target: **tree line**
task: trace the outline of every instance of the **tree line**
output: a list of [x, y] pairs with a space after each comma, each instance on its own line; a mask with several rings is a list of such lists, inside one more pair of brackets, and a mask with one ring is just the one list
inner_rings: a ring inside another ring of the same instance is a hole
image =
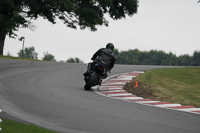
[[121, 64], [140, 65], [160, 65], [179, 66], [200, 66], [200, 51], [195, 51], [192, 56], [187, 55], [187, 54], [179, 56], [177, 56], [174, 54], [170, 52], [171, 53], [166, 53], [163, 51], [152, 50], [150, 51], [140, 51], [137, 49], [132, 50], [124, 51], [119, 52], [118, 49], [115, 49], [114, 52], [115, 53], [117, 57], [116, 60], [116, 64]]
[[[120, 64], [139, 65], [159, 65], [178, 66], [200, 66], [200, 51], [194, 51], [192, 56], [189, 56], [188, 54], [177, 56], [171, 52], [170, 53], [166, 53], [163, 51], [152, 50], [148, 51], [140, 51], [137, 49], [125, 51], [118, 52], [120, 51], [118, 49], [114, 49], [114, 52], [117, 57], [116, 59], [116, 63], [114, 64]], [[30, 47], [28, 48], [23, 49], [25, 50], [20, 50], [18, 53], [18, 57], [23, 58], [34, 59], [38, 59], [38, 55], [35, 51], [35, 49], [34, 47]], [[47, 61], [56, 61], [55, 57], [51, 54], [47, 52], [46, 52], [42, 58], [42, 60]], [[59, 62], [78, 63], [83, 63], [83, 61], [77, 57], [73, 58], [70, 58], [65, 61], [61, 61]]]
[[[21, 50], [17, 53], [19, 58], [35, 59], [38, 59], [38, 53], [35, 52], [35, 48], [34, 47], [31, 47], [27, 48], [23, 49], [25, 50]], [[42, 57], [42, 60], [45, 61], [56, 61], [55, 56], [47, 52], [45, 54], [44, 52], [44, 57]], [[76, 63], [83, 63], [83, 61], [76, 57], [74, 58], [70, 58], [65, 61], [59, 61], [61, 62]], [[10, 56], [10, 54], [7, 55]]]

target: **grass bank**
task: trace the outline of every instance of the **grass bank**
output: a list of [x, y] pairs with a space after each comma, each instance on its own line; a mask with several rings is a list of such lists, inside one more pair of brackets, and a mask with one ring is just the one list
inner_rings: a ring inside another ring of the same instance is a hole
[[3, 133], [56, 133], [56, 132], [45, 129], [34, 125], [26, 124], [21, 123], [5, 119], [2, 119], [2, 123], [0, 123], [0, 126], [2, 130], [0, 132]]
[[8, 56], [4, 56], [0, 55], [0, 59], [8, 59], [15, 60], [19, 60], [32, 61], [42, 61], [40, 60], [33, 59], [23, 58], [16, 57]]
[[[183, 105], [191, 105], [196, 107], [200, 107], [200, 67], [188, 67], [186, 68], [176, 68], [160, 69], [148, 71], [143, 74], [141, 74], [137, 77], [135, 78], [129, 83], [124, 87], [124, 89], [136, 95], [143, 96], [144, 98], [148, 98], [154, 100], [162, 101], [166, 101], [174, 103], [179, 103]], [[135, 79], [136, 80], [138, 80], [139, 86], [138, 88], [133, 88]]]

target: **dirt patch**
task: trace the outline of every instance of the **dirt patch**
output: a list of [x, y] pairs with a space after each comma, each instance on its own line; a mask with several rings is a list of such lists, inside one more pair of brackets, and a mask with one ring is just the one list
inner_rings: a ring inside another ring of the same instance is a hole
[[126, 83], [126, 85], [122, 88], [128, 92], [140, 97], [147, 98], [152, 98], [154, 97], [155, 99], [156, 95], [154, 94], [153, 93], [152, 88], [146, 84], [142, 83], [137, 80], [138, 87], [135, 87], [135, 83], [136, 79], [134, 78], [130, 81], [132, 82]]

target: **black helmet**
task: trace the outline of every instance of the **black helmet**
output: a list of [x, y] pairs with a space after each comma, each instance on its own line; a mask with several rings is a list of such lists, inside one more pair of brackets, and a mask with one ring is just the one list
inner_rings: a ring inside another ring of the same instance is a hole
[[114, 50], [114, 45], [112, 43], [108, 43], [106, 46], [107, 50], [108, 49]]

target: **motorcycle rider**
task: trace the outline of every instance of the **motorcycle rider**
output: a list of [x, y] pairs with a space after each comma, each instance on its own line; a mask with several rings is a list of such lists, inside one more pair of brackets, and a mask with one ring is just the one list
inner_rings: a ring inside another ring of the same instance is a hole
[[[95, 63], [100, 63], [106, 66], [107, 70], [107, 71], [111, 72], [110, 71], [114, 66], [116, 58], [115, 54], [113, 53], [114, 47], [115, 46], [111, 43], [108, 43], [106, 46], [106, 48], [102, 48], [97, 51], [93, 56], [93, 57], [90, 59], [94, 61], [90, 63], [88, 63], [87, 70], [84, 74], [83, 74], [85, 78], [86, 80], [86, 78], [91, 72], [92, 68]], [[102, 79], [105, 79], [107, 76], [107, 74], [103, 75], [102, 74]]]

